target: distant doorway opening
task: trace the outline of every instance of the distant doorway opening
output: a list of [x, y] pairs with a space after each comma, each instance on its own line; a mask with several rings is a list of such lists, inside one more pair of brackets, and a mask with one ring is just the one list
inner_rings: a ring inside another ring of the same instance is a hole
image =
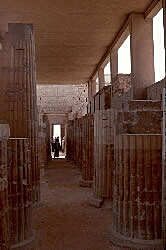
[[61, 125], [53, 125], [53, 137], [54, 139], [59, 138], [59, 142], [61, 146]]
[[59, 124], [57, 125], [53, 125], [53, 136], [52, 151], [52, 158], [56, 157], [55, 156], [55, 151], [53, 143], [55, 143], [56, 140], [59, 139], [60, 148], [59, 149], [59, 157], [57, 158], [65, 158], [64, 152], [63, 154], [62, 151], [62, 145], [61, 130], [61, 125]]

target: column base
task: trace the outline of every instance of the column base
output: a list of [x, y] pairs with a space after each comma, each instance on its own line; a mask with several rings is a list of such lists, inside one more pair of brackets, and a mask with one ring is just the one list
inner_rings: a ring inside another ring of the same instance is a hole
[[163, 249], [162, 244], [162, 239], [150, 240], [134, 239], [123, 235], [119, 233], [114, 230], [112, 225], [111, 224], [110, 234], [110, 238], [111, 242], [113, 245], [113, 250], [125, 249], [130, 250], [135, 250], [139, 249], [144, 250], [142, 249], [149, 250], [161, 250]]
[[86, 187], [91, 188], [92, 186], [92, 181], [87, 181], [82, 179], [79, 181], [79, 185], [83, 187]]
[[100, 208], [102, 206], [104, 199], [103, 198], [99, 198], [94, 197], [90, 198], [89, 202], [88, 200], [89, 205], [93, 206], [97, 208]]
[[11, 246], [10, 249], [11, 250], [35, 250], [33, 249], [38, 250], [37, 241], [37, 235], [35, 231], [34, 230], [32, 237], [29, 239], [19, 243]]

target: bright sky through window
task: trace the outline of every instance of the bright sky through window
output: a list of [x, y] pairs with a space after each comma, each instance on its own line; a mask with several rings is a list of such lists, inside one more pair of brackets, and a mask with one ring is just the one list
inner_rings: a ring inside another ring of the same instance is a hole
[[105, 85], [111, 84], [110, 83], [111, 79], [111, 73], [110, 64], [110, 60], [105, 67], [104, 70], [105, 81]]
[[165, 77], [165, 57], [164, 40], [164, 36], [163, 19], [163, 9], [161, 9], [158, 13], [153, 19], [153, 31], [154, 49], [154, 58], [155, 76], [155, 82], [157, 82], [161, 80]]
[[120, 73], [125, 74], [130, 74], [131, 72], [131, 65], [130, 48], [130, 36], [127, 37], [127, 38], [119, 49], [118, 52], [118, 71], [119, 75]]
[[105, 76], [106, 75], [110, 75], [110, 62], [107, 62], [109, 63], [105, 66], [104, 71]]

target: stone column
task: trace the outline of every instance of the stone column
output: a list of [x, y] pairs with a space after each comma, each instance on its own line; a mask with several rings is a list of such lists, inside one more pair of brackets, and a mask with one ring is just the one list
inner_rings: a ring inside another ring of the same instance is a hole
[[111, 75], [111, 82], [113, 82], [113, 80], [116, 76], [117, 78], [118, 72], [118, 51], [114, 49], [114, 50], [111, 51], [110, 58]]
[[8, 189], [9, 211], [9, 228], [10, 244], [11, 248], [16, 250], [20, 249], [36, 249], [35, 247], [36, 243], [35, 238], [35, 234], [33, 234], [32, 225], [32, 205], [33, 191], [31, 175], [32, 171], [31, 170], [31, 152], [29, 147], [29, 143], [27, 138], [9, 138], [8, 143], [8, 183], [9, 191]]
[[130, 23], [131, 45], [131, 74], [132, 82], [133, 98], [134, 100], [141, 99], [146, 99], [146, 88], [155, 82], [154, 63], [154, 56], [153, 33], [153, 20], [151, 19], [145, 19], [143, 14], [132, 14], [130, 19]]
[[89, 81], [88, 84], [88, 113], [91, 113], [92, 99], [93, 99], [92, 96], [92, 81]]
[[105, 85], [104, 71], [104, 68], [101, 67], [98, 72], [99, 84], [99, 90], [103, 88]]
[[94, 78], [91, 83], [92, 92], [92, 96], [93, 98], [96, 93], [96, 80]]
[[112, 197], [112, 183], [114, 160], [114, 147], [113, 143], [114, 141], [113, 124], [113, 120], [114, 114], [112, 109], [108, 109], [110, 110], [98, 110], [95, 112], [94, 119], [94, 164], [93, 187], [93, 196], [91, 200], [90, 199], [90, 204], [95, 206], [96, 207], [100, 207], [104, 199], [111, 199]]
[[32, 187], [33, 191], [32, 193], [33, 201], [36, 202], [40, 200], [40, 192], [39, 187], [40, 183], [40, 177], [37, 154], [37, 130], [38, 126], [37, 117], [36, 84], [35, 73], [36, 69], [35, 62], [35, 52], [34, 43], [33, 26], [29, 24], [9, 24], [8, 28], [8, 32], [6, 35], [2, 45], [0, 74], [2, 80], [0, 97], [0, 119], [6, 120], [9, 124], [11, 131], [11, 137], [15, 137], [19, 138], [21, 137], [28, 138], [30, 143], [31, 154], [32, 182]]
[[113, 221], [111, 231], [111, 239], [114, 244], [119, 246], [118, 250], [122, 247], [129, 249], [163, 249], [161, 246], [161, 227], [162, 229], [161, 220], [161, 210], [162, 202], [161, 204], [162, 162], [162, 136], [158, 134], [125, 134], [116, 136], [115, 143], [115, 160], [114, 179], [113, 186], [114, 190], [113, 207]]
[[91, 104], [91, 113], [94, 113], [95, 107], [95, 98], [94, 97], [96, 93], [96, 81], [94, 78], [91, 82], [91, 88], [92, 92], [91, 93], [92, 97]]
[[0, 249], [5, 250], [9, 249], [9, 222], [8, 217], [9, 219], [9, 211], [8, 192], [8, 183], [7, 164], [7, 141], [9, 137], [9, 128], [8, 124], [0, 124]]
[[90, 80], [88, 83], [88, 102], [90, 102], [92, 98], [92, 82]]

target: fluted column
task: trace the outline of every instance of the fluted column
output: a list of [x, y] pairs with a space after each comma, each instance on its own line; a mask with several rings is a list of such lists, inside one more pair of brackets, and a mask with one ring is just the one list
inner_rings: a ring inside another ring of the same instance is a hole
[[112, 237], [112, 241], [123, 247], [131, 247], [128, 249], [160, 249], [161, 243], [161, 192], [162, 188], [161, 184], [162, 176], [162, 135], [157, 135], [126, 134], [117, 136], [116, 140], [115, 155], [114, 188], [113, 211]]
[[33, 26], [29, 24], [9, 24], [8, 28], [8, 32], [3, 43], [3, 48], [1, 54], [1, 64], [0, 73], [2, 81], [1, 82], [2, 86], [1, 90], [0, 113], [0, 119], [4, 119], [8, 122], [11, 129], [11, 137], [21, 137], [28, 138], [30, 143], [31, 155], [32, 185], [33, 190], [32, 194], [33, 200], [35, 202], [40, 200], [40, 187], [39, 189], [40, 176], [37, 155], [37, 116], [36, 93], [36, 82], [35, 74], [36, 70], [35, 61], [35, 48], [34, 41]]
[[32, 218], [32, 190], [31, 167], [31, 152], [29, 148], [29, 144], [28, 139], [24, 138], [10, 138], [8, 141], [8, 184], [9, 188], [8, 192], [9, 208], [9, 222], [10, 228], [9, 226], [10, 244], [12, 249], [17, 249], [22, 243], [22, 247], [30, 243], [35, 245], [35, 238], [32, 231], [32, 224], [31, 226]]
[[0, 249], [4, 250], [8, 250], [9, 248], [9, 211], [8, 206], [9, 208], [8, 197], [8, 185], [7, 166], [7, 140], [9, 136], [9, 128], [7, 124], [0, 124]]
[[112, 174], [114, 166], [114, 144], [113, 121], [113, 110], [109, 109], [111, 110], [104, 110], [96, 111], [95, 115], [94, 116], [94, 166], [93, 195], [92, 199], [91, 204], [97, 207], [101, 207], [102, 201], [106, 198], [112, 198]]

